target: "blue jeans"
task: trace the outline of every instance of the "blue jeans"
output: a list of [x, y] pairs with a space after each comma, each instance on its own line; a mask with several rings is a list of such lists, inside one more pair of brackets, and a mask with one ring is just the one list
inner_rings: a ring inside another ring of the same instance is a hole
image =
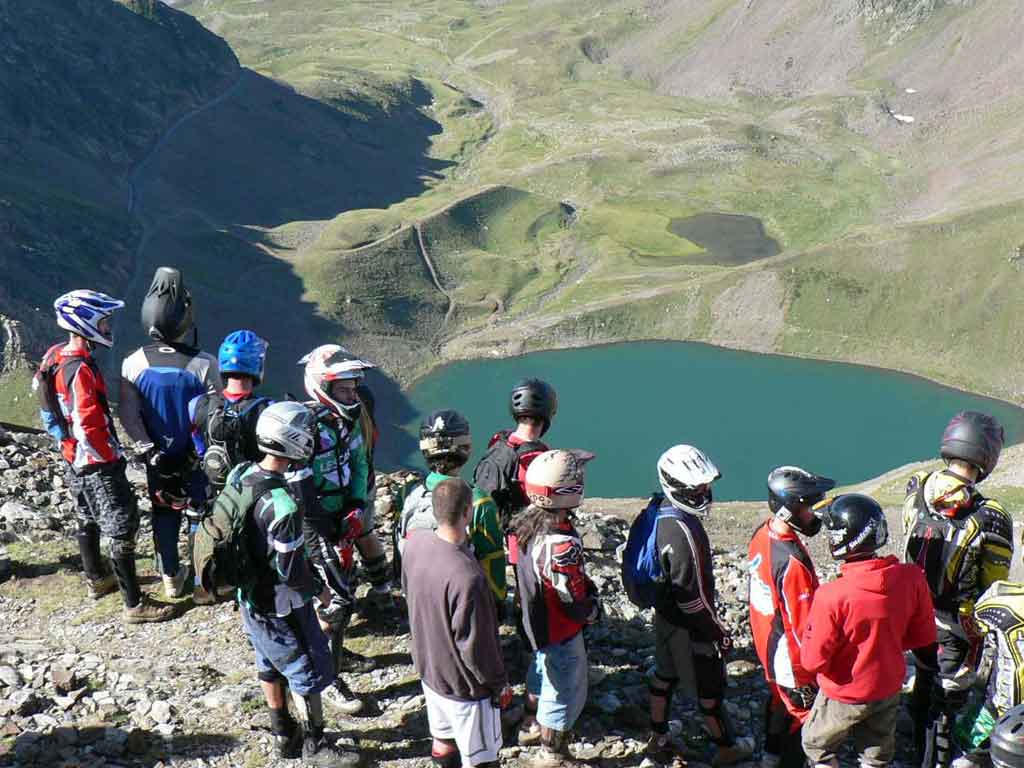
[[529, 693], [538, 697], [537, 719], [541, 726], [558, 731], [570, 731], [581, 713], [587, 700], [588, 686], [588, 663], [582, 631], [562, 643], [539, 649], [536, 653], [527, 674], [527, 688]]
[[333, 661], [326, 636], [321, 629], [311, 602], [296, 609], [287, 617], [268, 616], [251, 610], [245, 603], [241, 602], [243, 626], [255, 652], [256, 665], [259, 679], [265, 682], [278, 682], [286, 680], [291, 691], [301, 696], [322, 692], [335, 678]]

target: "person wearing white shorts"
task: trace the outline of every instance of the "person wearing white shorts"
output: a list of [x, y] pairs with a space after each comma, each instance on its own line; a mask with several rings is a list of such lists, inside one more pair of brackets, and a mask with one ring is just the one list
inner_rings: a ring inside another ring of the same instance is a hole
[[439, 527], [412, 531], [404, 546], [402, 576], [409, 609], [411, 655], [422, 683], [432, 739], [431, 756], [434, 768], [458, 768], [462, 766], [498, 768], [502, 743], [501, 708], [508, 706], [511, 696], [499, 641], [496, 605], [484, 574], [468, 546], [467, 527], [473, 511], [473, 494], [469, 484], [458, 478], [447, 478], [436, 485], [431, 494], [432, 511]]
[[502, 744], [501, 710], [489, 699], [474, 701], [459, 701], [442, 696], [423, 684], [429, 727], [432, 738], [442, 741], [454, 741], [465, 765], [479, 766], [497, 762]]

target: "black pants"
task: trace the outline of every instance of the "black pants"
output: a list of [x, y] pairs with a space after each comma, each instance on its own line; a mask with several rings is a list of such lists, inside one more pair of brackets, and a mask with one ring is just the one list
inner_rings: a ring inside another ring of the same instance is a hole
[[952, 730], [957, 715], [966, 702], [968, 692], [959, 673], [967, 666], [976, 667], [976, 647], [964, 638], [940, 627], [937, 644], [914, 651], [916, 669], [914, 686], [911, 697], [911, 706], [914, 728], [915, 763], [922, 768], [949, 765], [952, 759]]

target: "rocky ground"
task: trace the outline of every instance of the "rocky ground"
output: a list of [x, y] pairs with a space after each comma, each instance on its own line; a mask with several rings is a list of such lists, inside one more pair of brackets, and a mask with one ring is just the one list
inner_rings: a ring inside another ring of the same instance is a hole
[[[125, 628], [117, 594], [95, 602], [87, 598], [73, 539], [73, 522], [57, 459], [44, 436], [0, 433], [0, 540], [5, 543], [13, 577], [0, 586], [0, 765], [93, 766], [273, 766], [267, 719], [253, 671], [250, 650], [232, 604], [196, 608], [188, 597], [179, 602], [179, 617], [167, 624]], [[601, 592], [606, 617], [587, 631], [591, 687], [588, 706], [578, 725], [579, 756], [596, 766], [642, 766], [646, 730], [646, 676], [653, 664], [653, 637], [649, 619], [625, 599], [618, 577], [618, 555], [638, 502], [595, 500], [578, 517], [591, 573]], [[375, 658], [378, 669], [347, 679], [368, 704], [364, 716], [345, 718], [328, 711], [330, 733], [365, 753], [367, 766], [429, 766], [429, 740], [423, 701], [408, 651], [408, 629], [378, 622], [372, 616], [355, 619], [347, 643], [352, 650]], [[716, 573], [720, 609], [738, 641], [729, 663], [729, 707], [740, 731], [759, 735], [765, 686], [751, 651], [746, 613], [747, 581], [744, 565], [746, 545], [759, 513], [753, 505], [726, 505], [708, 521], [718, 557]], [[675, 703], [672, 726], [698, 750], [706, 745], [693, 704], [681, 699]], [[149, 529], [145, 522], [140, 537], [140, 570], [148, 590], [160, 586], [152, 567]], [[382, 535], [388, 539], [390, 493], [385, 489], [378, 502]], [[511, 745], [503, 751], [503, 764], [516, 766], [521, 749]], [[512, 657], [513, 631], [505, 627], [505, 641]], [[133, 470], [129, 475], [141, 489], [142, 473]]]

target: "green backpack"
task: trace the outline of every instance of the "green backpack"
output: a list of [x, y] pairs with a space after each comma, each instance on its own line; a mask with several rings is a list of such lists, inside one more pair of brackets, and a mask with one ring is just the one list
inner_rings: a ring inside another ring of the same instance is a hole
[[210, 515], [203, 519], [195, 533], [193, 547], [193, 565], [203, 587], [218, 599], [232, 593], [232, 588], [252, 588], [265, 578], [265, 568], [261, 568], [252, 556], [247, 544], [245, 531], [257, 502], [268, 491], [287, 486], [281, 477], [267, 478], [249, 485], [243, 485], [242, 477], [254, 463], [245, 462], [235, 467], [229, 474], [224, 488], [217, 497]]

